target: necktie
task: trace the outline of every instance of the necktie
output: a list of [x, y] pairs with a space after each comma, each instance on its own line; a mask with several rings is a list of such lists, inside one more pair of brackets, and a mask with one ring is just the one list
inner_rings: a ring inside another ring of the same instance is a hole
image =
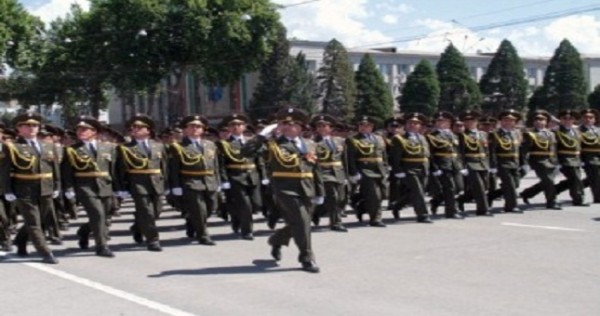
[[151, 152], [149, 146], [148, 147], [148, 143], [145, 139], [143, 142], [142, 140], [142, 146], [144, 150], [148, 157], [152, 156], [151, 155]]
[[301, 140], [302, 139], [296, 138], [294, 141], [295, 144], [298, 149], [299, 149], [300, 153], [304, 154], [305, 152], [303, 144]]
[[88, 142], [88, 148], [90, 152], [93, 156], [95, 159], [97, 156], [97, 152], [94, 145], [90, 142], [89, 144]]
[[36, 141], [32, 140], [30, 142], [30, 146], [33, 147], [38, 155], [41, 155], [41, 150], [38, 143]]
[[199, 142], [201, 141], [194, 141], [196, 148], [200, 151], [198, 152], [203, 153], [203, 147], [201, 143]]
[[326, 143], [329, 148], [332, 152], [335, 152], [335, 147], [332, 140], [330, 139], [332, 138], [326, 138]]

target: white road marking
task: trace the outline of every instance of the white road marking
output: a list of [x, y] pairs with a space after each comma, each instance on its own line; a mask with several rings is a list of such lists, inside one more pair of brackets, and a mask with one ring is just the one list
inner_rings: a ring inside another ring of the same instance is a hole
[[503, 222], [505, 223], [501, 223], [501, 225], [508, 226], [521, 227], [530, 228], [534, 228], [552, 230], [567, 231], [580, 232], [584, 232], [587, 230], [581, 229], [571, 228], [552, 226], [531, 225], [524, 224], [514, 223]]
[[193, 314], [144, 298], [131, 293], [130, 293], [104, 285], [94, 281], [80, 277], [52, 268], [44, 264], [27, 262], [23, 264], [30, 267], [67, 280], [105, 293], [140, 305], [169, 315], [178, 316], [193, 316]]

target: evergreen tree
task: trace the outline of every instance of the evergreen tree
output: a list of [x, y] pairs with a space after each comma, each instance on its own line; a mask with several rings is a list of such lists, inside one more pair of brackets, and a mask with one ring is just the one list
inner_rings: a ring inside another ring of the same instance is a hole
[[592, 93], [589, 94], [588, 99], [589, 107], [598, 110], [600, 110], [600, 85], [597, 85]]
[[546, 92], [543, 86], [541, 86], [536, 88], [533, 94], [530, 98], [528, 104], [528, 109], [530, 112], [539, 109], [545, 109], [546, 107]]
[[287, 84], [293, 67], [293, 58], [290, 57], [290, 44], [286, 37], [286, 30], [282, 25], [277, 29], [278, 35], [273, 44], [273, 49], [266, 61], [261, 67], [259, 75], [259, 80], [249, 107], [249, 114], [254, 119], [265, 118], [270, 114], [274, 112], [285, 103], [289, 102], [290, 92]]
[[587, 91], [583, 68], [583, 63], [579, 53], [566, 38], [564, 39], [556, 50], [548, 65], [544, 79], [543, 85], [546, 92], [546, 99], [543, 108], [551, 112], [556, 112], [565, 109], [581, 109], [587, 107]]
[[310, 114], [313, 114], [317, 112], [316, 98], [318, 93], [318, 87], [315, 75], [310, 72], [307, 67], [305, 56], [303, 53], [299, 53], [294, 60], [294, 61], [291, 73], [289, 77], [290, 101], [291, 104], [296, 105]]
[[523, 110], [526, 101], [528, 84], [527, 80], [524, 75], [523, 64], [516, 50], [510, 41], [504, 39], [500, 45], [489, 66], [487, 71], [481, 79], [479, 85], [481, 93], [485, 96], [482, 106], [482, 110], [489, 114], [495, 114], [503, 108], [509, 109]]
[[342, 120], [349, 120], [353, 115], [353, 106], [355, 102], [356, 88], [353, 67], [348, 57], [348, 53], [344, 47], [339, 41], [332, 39], [325, 48], [323, 56], [323, 65], [319, 70], [318, 78], [320, 82], [319, 92], [322, 99], [322, 111], [332, 115]]
[[401, 91], [401, 95], [399, 99], [400, 107], [401, 112], [405, 113], [412, 112], [419, 112], [429, 116], [433, 114], [437, 109], [440, 96], [440, 88], [435, 71], [431, 63], [426, 60], [421, 60], [416, 66], [413, 72], [408, 76], [405, 84]]
[[372, 58], [369, 54], [365, 54], [361, 60], [359, 67], [356, 73], [357, 94], [355, 112], [355, 116], [367, 115], [375, 117], [382, 121], [392, 116], [393, 100], [390, 89], [386, 83]]
[[437, 74], [440, 85], [440, 96], [439, 109], [457, 114], [468, 109], [478, 108], [481, 100], [481, 95], [477, 83], [471, 76], [463, 55], [451, 44], [450, 44], [441, 55], [440, 59], [436, 67]]

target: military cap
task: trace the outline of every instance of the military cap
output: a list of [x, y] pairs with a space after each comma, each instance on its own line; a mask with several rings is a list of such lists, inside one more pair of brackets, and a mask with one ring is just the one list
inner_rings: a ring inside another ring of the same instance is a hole
[[75, 128], [81, 127], [94, 129], [97, 131], [101, 131], [103, 127], [101, 123], [95, 118], [90, 116], [80, 116], [77, 120], [75, 126]]
[[36, 124], [40, 125], [42, 121], [42, 118], [40, 114], [34, 113], [24, 113], [15, 117], [12, 121], [13, 125], [17, 127], [20, 125], [27, 124]]
[[262, 128], [270, 124], [269, 123], [266, 119], [256, 119], [253, 125], [257, 128]]
[[459, 119], [462, 121], [469, 120], [477, 120], [480, 116], [481, 118], [481, 113], [475, 110], [467, 110], [459, 115]]
[[219, 135], [220, 130], [217, 129], [213, 127], [208, 126], [204, 132], [204, 135], [207, 136], [211, 136], [218, 137]]
[[585, 109], [580, 112], [581, 117], [585, 116], [586, 115], [590, 115], [588, 114], [594, 115], [595, 119], [597, 120], [599, 119], [600, 113], [598, 110], [589, 108], [587, 109]]
[[403, 116], [403, 121], [406, 123], [410, 121], [421, 122], [419, 123], [425, 124], [428, 122], [427, 117], [421, 113], [417, 112], [412, 112], [414, 113], [408, 113]]
[[358, 125], [365, 123], [370, 123], [374, 125], [377, 125], [379, 122], [380, 121], [376, 118], [371, 116], [365, 115], [357, 117], [356, 122], [357, 126]]
[[517, 121], [521, 120], [522, 116], [519, 112], [513, 109], [508, 109], [503, 111], [498, 115], [498, 119], [502, 120], [503, 119], [507, 118], [516, 120]]
[[433, 117], [432, 115], [433, 120], [437, 121], [438, 120], [446, 120], [453, 121], [455, 120], [455, 116], [449, 112], [445, 111], [439, 111], [435, 113], [434, 113]]
[[559, 119], [566, 118], [570, 118], [577, 119], [579, 118], [579, 114], [577, 111], [570, 109], [565, 109], [567, 110], [562, 110], [558, 112], [558, 115], [557, 115]]
[[332, 126], [336, 126], [338, 123], [336, 119], [332, 116], [327, 114], [318, 114], [312, 117], [310, 124], [314, 126], [315, 126], [320, 123], [328, 124]]
[[126, 126], [127, 128], [131, 128], [133, 125], [137, 125], [147, 127], [148, 129], [153, 130], [155, 125], [154, 120], [150, 117], [149, 116], [144, 114], [138, 113], [131, 118], [127, 121]]
[[400, 127], [401, 125], [401, 119], [398, 117], [394, 116], [394, 117], [389, 118], [384, 121], [384, 125], [386, 128], [389, 127]]
[[227, 116], [222, 120], [222, 124], [226, 126], [233, 123], [237, 123], [248, 124], [250, 120], [249, 121], [248, 117], [242, 114], [236, 113], [230, 114], [232, 115]]
[[300, 125], [305, 126], [308, 121], [308, 116], [303, 110], [292, 107], [285, 107], [278, 111], [276, 117], [277, 121], [282, 122], [294, 122]]
[[541, 110], [536, 110], [531, 113], [530, 116], [530, 121], [533, 121], [538, 118], [543, 118], [547, 120], [549, 122], [551, 119], [551, 115], [545, 110], [543, 110], [539, 109]]
[[498, 121], [495, 117], [489, 116], [484, 116], [480, 118], [479, 119], [478, 121], [480, 125], [496, 125]]
[[223, 122], [219, 124], [218, 124], [216, 128], [219, 132], [228, 132], [229, 130], [227, 125], [223, 124]]
[[193, 124], [202, 126], [203, 128], [207, 128], [208, 126], [208, 122], [207, 118], [201, 115], [190, 115], [183, 118], [180, 123], [180, 126], [182, 129], [187, 127], [188, 125]]
[[15, 139], [17, 135], [16, 131], [14, 129], [6, 128], [2, 130], [3, 134], [3, 139]]
[[455, 120], [452, 125], [455, 126], [464, 126], [464, 122], [460, 120]]
[[56, 125], [44, 124], [44, 129], [49, 132], [56, 136], [58, 136], [63, 137], [65, 134], [65, 130], [62, 128]]
[[173, 129], [170, 127], [166, 127], [159, 133], [159, 137], [164, 137], [171, 136], [173, 133]]

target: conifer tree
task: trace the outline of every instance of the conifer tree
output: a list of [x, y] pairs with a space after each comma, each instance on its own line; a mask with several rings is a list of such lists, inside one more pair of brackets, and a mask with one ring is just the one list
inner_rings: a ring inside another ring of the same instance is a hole
[[598, 110], [600, 110], [600, 85], [597, 85], [592, 93], [589, 94], [588, 99], [589, 107]]
[[393, 102], [393, 98], [390, 90], [373, 60], [369, 54], [365, 54], [362, 59], [356, 74], [357, 93], [355, 111], [355, 116], [367, 115], [375, 117], [382, 121], [392, 116]]
[[436, 67], [436, 71], [440, 85], [440, 96], [439, 109], [453, 113], [458, 114], [468, 109], [479, 108], [479, 104], [481, 100], [481, 95], [476, 81], [472, 78], [463, 55], [451, 44], [450, 44], [441, 55], [440, 59]]
[[399, 99], [400, 107], [400, 111], [404, 113], [413, 112], [419, 112], [428, 116], [433, 114], [437, 109], [440, 96], [440, 88], [435, 71], [431, 63], [426, 60], [421, 60], [416, 66], [413, 72], [408, 76], [405, 84], [401, 91], [401, 95]]
[[319, 70], [318, 77], [320, 84], [319, 90], [322, 101], [322, 111], [332, 115], [343, 120], [348, 120], [353, 116], [354, 112], [353, 108], [355, 101], [356, 89], [355, 78], [352, 64], [349, 59], [347, 51], [341, 43], [333, 38], [326, 47], [323, 56], [323, 65]]
[[317, 112], [317, 106], [316, 102], [318, 95], [318, 87], [315, 75], [308, 70], [304, 53], [300, 53], [294, 58], [292, 70], [289, 77], [290, 103], [297, 106], [310, 114], [313, 114]]

